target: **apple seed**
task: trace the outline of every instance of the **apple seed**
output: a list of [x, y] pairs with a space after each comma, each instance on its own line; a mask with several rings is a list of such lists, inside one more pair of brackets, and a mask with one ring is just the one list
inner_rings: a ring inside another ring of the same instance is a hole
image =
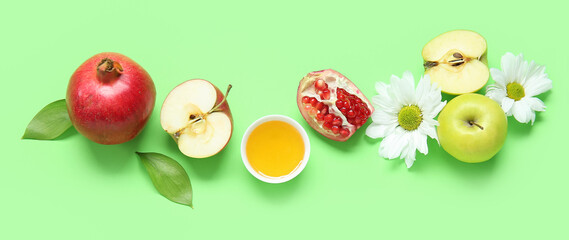
[[428, 69], [429, 68], [430, 68], [434, 67], [438, 65], [438, 62], [434, 61], [427, 61], [426, 63], [425, 61], [424, 67]]

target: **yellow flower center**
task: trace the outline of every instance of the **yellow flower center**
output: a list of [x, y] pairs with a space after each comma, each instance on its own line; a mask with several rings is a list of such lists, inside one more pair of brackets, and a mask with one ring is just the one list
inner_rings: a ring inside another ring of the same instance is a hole
[[405, 129], [409, 131], [411, 131], [417, 129], [420, 125], [423, 119], [422, 118], [422, 113], [418, 106], [412, 105], [409, 106], [406, 106], [402, 108], [398, 114], [398, 121], [400, 126]]
[[507, 91], [507, 95], [508, 97], [517, 101], [521, 100], [525, 95], [525, 91], [522, 85], [516, 82], [511, 82], [513, 83], [509, 83], [506, 87]]

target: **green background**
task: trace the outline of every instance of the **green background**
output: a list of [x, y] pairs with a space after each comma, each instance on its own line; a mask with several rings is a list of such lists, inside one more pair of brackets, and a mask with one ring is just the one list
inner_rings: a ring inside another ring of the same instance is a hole
[[[374, 238], [405, 239], [558, 239], [567, 237], [568, 194], [567, 123], [569, 48], [567, 2], [546, 0], [528, 3], [517, 1], [416, 1], [412, 2], [308, 1], [193, 1], [179, 2], [157, 1], [14, 1], [4, 2], [0, 10], [1, 38], [0, 68], [2, 83], [2, 160], [0, 214], [0, 239], [7, 239], [191, 239], [231, 238], [283, 239], [310, 238], [321, 239]], [[535, 125], [517, 123], [510, 117], [507, 141], [497, 156], [485, 163], [469, 164], [458, 162], [429, 139], [429, 156], [418, 154], [414, 167], [408, 170], [402, 160], [384, 160], [377, 155], [379, 140], [369, 139], [361, 129], [347, 142], [334, 142], [319, 135], [303, 120], [296, 106], [296, 90], [299, 80], [310, 71], [333, 68], [353, 80], [370, 99], [375, 94], [374, 83], [411, 69], [416, 79], [423, 73], [421, 51], [424, 44], [439, 34], [454, 29], [472, 29], [487, 38], [489, 67], [499, 68], [501, 55], [509, 51], [546, 66], [546, 70], [553, 82], [553, 90], [539, 97], [547, 104], [547, 111], [537, 114]], [[28, 121], [46, 104], [64, 97], [69, 77], [84, 60], [102, 51], [115, 51], [129, 56], [147, 70], [157, 86], [156, 107], [144, 131], [134, 140], [120, 145], [104, 146], [89, 141], [73, 129], [54, 141], [20, 140]], [[181, 154], [172, 140], [160, 127], [159, 114], [163, 100], [175, 85], [192, 78], [205, 78], [224, 90], [230, 82], [234, 87], [229, 97], [235, 128], [228, 146], [219, 154], [207, 159], [191, 159]], [[307, 130], [312, 146], [310, 161], [304, 171], [290, 182], [274, 185], [258, 181], [245, 169], [240, 156], [241, 137], [248, 125], [267, 114], [283, 114], [297, 120]], [[167, 201], [155, 190], [135, 151], [163, 153], [177, 160], [187, 170], [194, 188], [194, 209]]]

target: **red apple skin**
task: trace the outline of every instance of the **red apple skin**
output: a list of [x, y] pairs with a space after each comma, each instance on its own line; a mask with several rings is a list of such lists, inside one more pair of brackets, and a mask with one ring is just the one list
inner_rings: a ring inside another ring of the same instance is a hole
[[[123, 143], [132, 139], [139, 134], [147, 122], [154, 107], [156, 94], [155, 86], [149, 74], [139, 65], [128, 57], [118, 53], [104, 52], [91, 57], [78, 67], [71, 77], [67, 91], [67, 107], [71, 121], [78, 132], [94, 142], [107, 145]], [[102, 72], [98, 67], [105, 59], [109, 59], [123, 67], [121, 74]], [[103, 78], [101, 74], [107, 74]]]
[[[223, 104], [219, 106], [218, 111], [221, 112], [225, 113], [228, 117], [231, 123], [231, 131], [230, 136], [228, 140], [222, 148], [216, 153], [214, 155], [218, 153], [226, 147], [230, 140], [233, 132], [233, 128], [234, 128], [232, 115], [228, 104], [228, 103], [227, 99]], [[215, 89], [217, 94], [216, 99], [214, 106], [218, 105], [219, 103], [223, 101], [223, 99], [227, 97], [221, 92], [219, 88], [218, 88], [210, 82], [210, 83]], [[208, 80], [203, 80], [206, 81]]]

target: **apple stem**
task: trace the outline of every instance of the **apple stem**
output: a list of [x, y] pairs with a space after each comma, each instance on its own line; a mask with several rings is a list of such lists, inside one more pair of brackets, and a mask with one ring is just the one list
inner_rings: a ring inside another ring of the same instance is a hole
[[233, 85], [229, 84], [224, 97], [222, 101], [219, 103], [206, 114], [210, 114], [214, 112], [218, 111], [219, 107], [226, 102], [227, 97], [232, 87], [232, 86]]
[[97, 66], [97, 76], [98, 80], [104, 83], [107, 83], [112, 82], [120, 77], [120, 76], [123, 72], [123, 68], [122, 67], [119, 63], [112, 60], [108, 58], [105, 58], [101, 60]]
[[472, 125], [476, 126], [482, 130], [484, 130], [484, 128], [482, 126], [471, 120], [467, 122], [472, 126]]

